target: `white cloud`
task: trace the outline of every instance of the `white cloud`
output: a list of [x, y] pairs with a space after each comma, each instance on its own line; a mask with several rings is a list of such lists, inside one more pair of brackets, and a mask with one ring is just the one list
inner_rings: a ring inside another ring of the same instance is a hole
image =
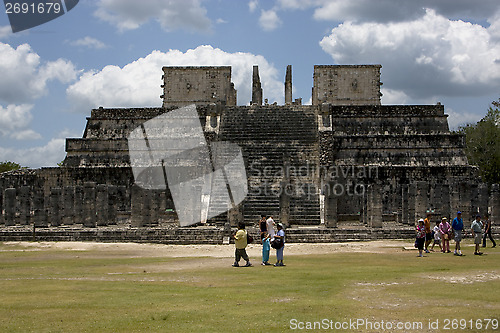
[[31, 110], [34, 105], [15, 105], [11, 104], [4, 108], [4, 107], [0, 105], [0, 137], [9, 137], [18, 140], [31, 140], [40, 139], [41, 135], [32, 130], [27, 128], [30, 124], [32, 120]]
[[448, 114], [448, 122], [450, 130], [457, 130], [459, 126], [464, 125], [471, 123], [475, 123], [479, 121], [484, 115], [477, 114], [463, 111], [461, 112], [457, 112], [450, 108], [446, 108], [445, 113]]
[[340, 0], [278, 0], [278, 8], [282, 9], [301, 10], [314, 8], [314, 18], [318, 20], [364, 22], [377, 22], [382, 23], [414, 20], [425, 15], [425, 8], [431, 8], [441, 15], [469, 20], [481, 20], [489, 16], [499, 10], [499, 5], [497, 0], [484, 0], [480, 1], [472, 0], [442, 0], [438, 1], [432, 0], [406, 1], [380, 0], [376, 1], [370, 0], [354, 0], [350, 1]]
[[86, 36], [86, 37], [76, 40], [70, 43], [72, 45], [77, 46], [81, 46], [96, 49], [101, 49], [106, 47], [106, 45], [102, 42], [97, 39], [93, 38], [89, 36]]
[[179, 29], [183, 29], [202, 32], [209, 31], [211, 27], [211, 22], [208, 18], [206, 9], [201, 6], [200, 0], [186, 0], [180, 1], [158, 0], [139, 1], [135, 0], [99, 0], [97, 4], [98, 8], [94, 14], [102, 20], [114, 25], [121, 31], [131, 30], [136, 29], [152, 19], [158, 21], [164, 30], [169, 31]]
[[432, 96], [469, 96], [490, 94], [495, 91], [500, 84], [500, 64], [496, 63], [500, 53], [500, 43], [491, 38], [488, 28], [462, 21], [453, 21], [437, 14], [432, 10], [427, 10], [426, 16], [413, 21], [386, 24], [372, 23], [356, 24], [352, 22], [346, 22], [333, 29], [330, 35], [323, 38], [320, 44], [324, 51], [330, 54], [335, 62], [342, 64], [351, 63], [382, 63], [382, 79], [387, 89], [400, 90], [415, 100]]
[[58, 80], [64, 83], [67, 83], [76, 78], [76, 70], [73, 64], [69, 61], [61, 59], [51, 62], [41, 63], [39, 55], [32, 51], [31, 47], [27, 44], [23, 44], [14, 49], [8, 44], [0, 43], [0, 72], [2, 74], [0, 82], [0, 101], [19, 104], [29, 102], [45, 94], [47, 89], [47, 82], [51, 80]]
[[250, 0], [248, 4], [249, 8], [249, 10], [252, 14], [255, 11], [258, 6], [258, 0], [251, 0], [251, 2]]
[[281, 21], [276, 12], [274, 9], [270, 9], [272, 10], [263, 10], [261, 11], [261, 15], [259, 19], [259, 23], [262, 29], [266, 31], [270, 31], [274, 30], [280, 26], [282, 22]]
[[158, 106], [162, 104], [159, 96], [163, 93], [160, 87], [163, 66], [232, 66], [232, 79], [238, 92], [238, 98], [239, 104], [247, 104], [251, 98], [252, 65], [258, 64], [265, 97], [272, 101], [283, 102], [283, 84], [279, 78], [279, 72], [262, 56], [249, 53], [228, 53], [210, 46], [200, 46], [195, 49], [188, 50], [184, 53], [178, 50], [171, 50], [167, 52], [156, 51], [127, 65], [122, 68], [110, 65], [97, 72], [87, 72], [82, 75], [79, 80], [67, 89], [67, 97], [77, 109], [77, 111], [88, 113], [90, 108], [99, 106], [110, 107], [127, 107]]
[[228, 23], [227, 21], [221, 18], [218, 18], [216, 21], [217, 24], [223, 24]]
[[0, 147], [0, 155], [2, 160], [13, 161], [22, 165], [34, 168], [45, 166], [55, 166], [65, 158], [65, 138], [52, 138], [46, 145], [24, 149], [10, 148]]
[[6, 25], [8, 26], [0, 26], [0, 39], [3, 39], [11, 35], [12, 34], [12, 30], [10, 26]]
[[398, 90], [388, 89], [382, 88], [381, 91], [383, 95], [382, 94], [381, 100], [382, 104], [389, 105], [404, 105], [408, 103], [409, 99], [409, 97], [402, 91]]

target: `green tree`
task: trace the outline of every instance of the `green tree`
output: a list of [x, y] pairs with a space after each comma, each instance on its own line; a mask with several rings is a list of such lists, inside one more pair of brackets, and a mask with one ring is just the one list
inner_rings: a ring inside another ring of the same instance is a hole
[[482, 180], [490, 184], [500, 183], [500, 100], [492, 102], [485, 117], [475, 124], [470, 124], [460, 127], [458, 132], [466, 135], [466, 147], [465, 152], [467, 156], [469, 163], [478, 167]]
[[17, 163], [8, 161], [3, 161], [5, 162], [0, 162], [0, 173], [9, 171], [21, 169], [23, 167]]

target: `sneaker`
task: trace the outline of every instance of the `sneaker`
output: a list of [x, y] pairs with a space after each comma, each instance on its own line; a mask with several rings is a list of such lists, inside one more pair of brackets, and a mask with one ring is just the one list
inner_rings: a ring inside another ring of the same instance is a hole
[[425, 253], [429, 253], [431, 252], [427, 249], [426, 248]]
[[231, 266], [234, 267], [239, 267], [239, 264], [237, 263], [235, 263]]
[[476, 253], [479, 255], [480, 255], [484, 254], [481, 252]]
[[449, 250], [447, 251], [445, 252], [447, 253], [451, 253], [451, 251]]
[[249, 262], [248, 262], [242, 267], [250, 267], [253, 265]]
[[265, 262], [265, 265], [273, 265], [271, 263], [267, 262]]
[[474, 255], [479, 255], [479, 253], [478, 252], [474, 252]]
[[261, 265], [264, 266], [267, 264], [263, 262], [262, 261]]

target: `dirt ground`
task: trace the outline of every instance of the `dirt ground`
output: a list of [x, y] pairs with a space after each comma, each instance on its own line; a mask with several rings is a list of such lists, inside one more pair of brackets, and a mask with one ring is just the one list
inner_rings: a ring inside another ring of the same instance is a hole
[[[116, 252], [126, 253], [132, 257], [170, 257], [174, 258], [183, 257], [189, 258], [196, 257], [230, 258], [234, 256], [234, 245], [174, 245], [127, 243], [107, 243], [85, 242], [14, 242], [5, 242], [3, 247], [0, 251], [7, 251], [16, 250], [25, 251], [56, 250], [79, 251], [93, 251], [97, 254], [102, 251], [107, 253]], [[382, 241], [359, 242], [339, 243], [286, 243], [285, 252], [287, 256], [325, 254], [343, 252], [374, 253], [402, 252], [412, 248], [414, 243], [409, 240], [386, 240]], [[258, 242], [247, 246], [247, 252], [251, 258], [257, 258], [261, 256], [262, 247]]]

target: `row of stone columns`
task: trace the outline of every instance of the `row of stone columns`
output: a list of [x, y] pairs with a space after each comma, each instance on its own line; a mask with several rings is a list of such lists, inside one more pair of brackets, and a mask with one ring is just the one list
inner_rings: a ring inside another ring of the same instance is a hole
[[28, 186], [23, 186], [19, 188], [8, 188], [3, 191], [3, 221], [6, 226], [23, 225], [33, 224], [37, 227], [68, 225], [78, 224], [88, 227], [103, 226], [116, 224], [118, 210], [123, 210], [125, 205], [126, 190], [125, 186], [118, 186], [86, 182], [83, 186], [79, 185], [75, 186], [57, 187], [51, 188], [48, 196], [44, 196], [41, 189], [34, 189]]
[[[465, 182], [450, 185], [446, 184], [441, 184], [430, 187], [429, 183], [424, 181], [418, 181], [408, 184], [402, 184], [400, 188], [401, 198], [397, 201], [400, 205], [397, 209], [398, 222], [408, 225], [414, 225], [419, 218], [424, 218], [428, 209], [435, 209], [436, 214], [450, 218], [454, 217], [457, 211], [461, 211], [464, 221], [472, 221], [474, 215], [478, 213], [483, 216], [490, 210], [491, 220], [500, 221], [500, 192], [498, 183], [492, 186], [490, 195], [486, 184], [475, 185], [471, 183]], [[382, 226], [384, 209], [383, 202], [384, 191], [382, 184], [372, 184], [365, 186], [360, 208], [361, 212], [360, 220], [368, 226], [377, 228]], [[344, 199], [325, 190], [324, 205], [325, 223], [326, 227], [336, 227], [338, 223], [338, 206], [339, 200]]]

